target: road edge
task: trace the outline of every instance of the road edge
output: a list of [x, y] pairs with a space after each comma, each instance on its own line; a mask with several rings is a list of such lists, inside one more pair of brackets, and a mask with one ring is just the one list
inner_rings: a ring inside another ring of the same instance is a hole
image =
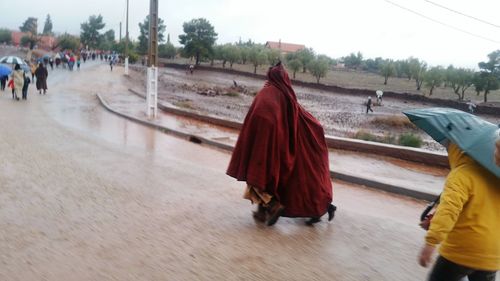
[[[192, 134], [184, 133], [150, 121], [141, 119], [119, 111], [112, 108], [98, 92], [96, 95], [100, 103], [107, 111], [130, 120], [155, 129], [165, 133], [173, 135], [195, 143], [204, 144], [218, 148], [227, 151], [232, 152], [234, 148], [233, 146], [208, 139]], [[392, 185], [344, 173], [337, 172], [330, 170], [330, 176], [333, 178], [351, 183], [365, 186], [379, 190], [409, 197], [416, 199], [430, 201], [434, 200], [438, 195], [434, 194], [421, 191], [409, 189], [404, 187]]]

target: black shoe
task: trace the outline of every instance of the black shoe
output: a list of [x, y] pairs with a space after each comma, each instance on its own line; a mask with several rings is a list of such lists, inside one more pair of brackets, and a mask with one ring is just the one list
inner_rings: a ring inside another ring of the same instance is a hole
[[306, 225], [311, 226], [312, 226], [316, 223], [320, 222], [321, 220], [321, 219], [317, 217], [314, 217], [310, 218], [310, 219], [306, 221]]
[[327, 209], [328, 215], [328, 221], [330, 221], [334, 218], [335, 214], [335, 212], [337, 209], [337, 207], [335, 205], [331, 204], [328, 207], [328, 211]]
[[265, 222], [266, 220], [266, 210], [267, 210], [263, 205], [259, 204], [257, 210], [253, 212], [253, 218], [260, 222]]
[[285, 209], [285, 207], [275, 200], [274, 199], [268, 208], [268, 218], [266, 224], [267, 226], [271, 226], [275, 224], [283, 213]]

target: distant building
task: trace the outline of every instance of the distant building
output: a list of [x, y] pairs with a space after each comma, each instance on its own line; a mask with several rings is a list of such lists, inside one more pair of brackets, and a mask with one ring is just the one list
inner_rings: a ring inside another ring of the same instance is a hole
[[333, 67], [336, 68], [341, 69], [345, 68], [345, 63], [343, 62], [337, 62], [335, 66]]
[[281, 40], [277, 42], [271, 41], [267, 41], [265, 45], [266, 48], [278, 50], [284, 55], [289, 54], [287, 53], [292, 53], [305, 49], [305, 45], [281, 42]]
[[[39, 36], [39, 41], [37, 45], [37, 47], [41, 49], [50, 50], [55, 46], [56, 42], [56, 38], [54, 36], [42, 35], [44, 36]], [[16, 46], [20, 46], [22, 37], [26, 36], [28, 34], [23, 32], [17, 31], [13, 31], [11, 34], [12, 44]]]
[[19, 46], [20, 46], [21, 42], [21, 38], [26, 35], [25, 34], [25, 33], [18, 31], [12, 31], [11, 36], [12, 41], [12, 45]]

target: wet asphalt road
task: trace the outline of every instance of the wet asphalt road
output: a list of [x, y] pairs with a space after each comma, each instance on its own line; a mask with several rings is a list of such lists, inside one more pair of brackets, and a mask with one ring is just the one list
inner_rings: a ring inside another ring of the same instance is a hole
[[13, 102], [5, 92], [0, 97], [0, 280], [425, 280], [427, 269], [418, 267], [416, 258], [425, 233], [417, 227], [418, 216], [425, 203], [338, 182], [334, 183], [335, 203], [340, 208], [333, 223], [322, 222], [314, 227], [305, 227], [304, 220], [283, 218], [273, 228], [255, 224], [251, 216], [252, 205], [241, 198], [244, 185], [224, 175], [230, 154], [172, 137], [115, 116], [101, 108], [95, 96], [96, 92], [125, 92], [128, 85], [118, 66], [111, 74], [107, 65], [85, 64], [79, 74], [56, 70], [49, 73], [49, 93], [43, 97], [31, 90], [28, 102]]

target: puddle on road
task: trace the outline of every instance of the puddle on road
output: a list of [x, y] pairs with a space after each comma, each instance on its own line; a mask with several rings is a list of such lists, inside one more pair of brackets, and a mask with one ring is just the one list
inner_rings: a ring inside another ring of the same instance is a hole
[[[185, 141], [168, 135], [156, 130], [115, 115], [102, 108], [95, 96], [90, 94], [72, 94], [64, 92], [59, 92], [46, 100], [45, 107], [47, 112], [51, 117], [64, 126], [83, 133], [88, 136], [98, 140], [102, 140], [119, 146], [141, 148], [153, 155], [168, 155], [176, 152], [189, 151], [190, 145], [179, 146], [179, 142]], [[175, 150], [170, 148], [175, 145]]]

